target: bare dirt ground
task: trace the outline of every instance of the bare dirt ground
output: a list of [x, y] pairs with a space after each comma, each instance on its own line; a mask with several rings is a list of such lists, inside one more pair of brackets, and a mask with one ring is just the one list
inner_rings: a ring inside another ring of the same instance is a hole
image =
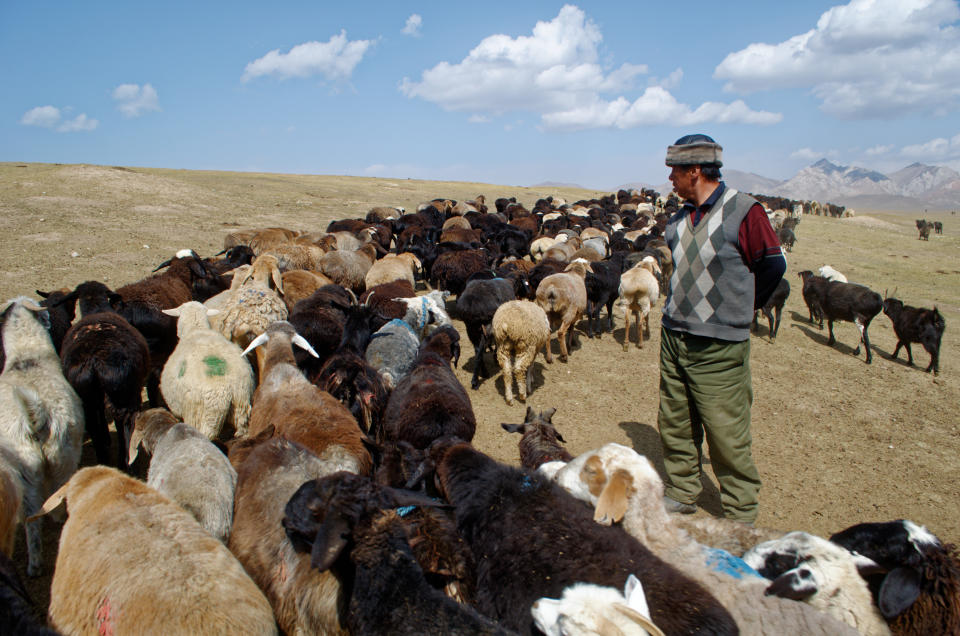
[[[754, 456], [763, 480], [759, 525], [787, 530], [798, 529], [826, 535], [858, 522], [908, 518], [923, 524], [945, 541], [960, 542], [960, 366], [956, 361], [960, 330], [960, 219], [949, 215], [928, 216], [943, 221], [946, 233], [919, 242], [912, 214], [871, 213], [861, 209], [853, 219], [804, 217], [796, 232], [799, 241], [788, 259], [791, 290], [776, 343], [770, 343], [765, 322], [752, 339]], [[515, 196], [529, 207], [542, 195], [564, 196], [570, 201], [605, 193], [575, 190], [327, 176], [226, 173], [91, 166], [0, 163], [0, 300], [99, 279], [114, 288], [145, 276], [177, 250], [189, 246], [204, 256], [220, 251], [224, 233], [237, 228], [280, 226], [321, 231], [332, 219], [362, 217], [372, 205], [405, 206], [409, 211], [427, 199]], [[642, 348], [623, 352], [623, 315], [616, 312], [614, 332], [594, 341], [582, 336], [568, 363], [534, 363], [534, 389], [528, 403], [538, 409], [557, 407], [554, 421], [573, 455], [612, 441], [632, 446], [663, 470], [657, 429], [659, 305], [650, 318], [652, 333]], [[851, 323], [836, 324], [837, 345], [826, 347], [827, 334], [808, 322], [797, 272], [827, 263], [878, 292], [893, 291], [909, 305], [938, 307], [946, 321], [939, 378], [922, 372], [930, 357], [915, 344], [916, 369], [890, 357], [896, 342], [889, 319], [881, 313], [869, 327], [874, 364], [852, 354], [859, 333]], [[500, 461], [518, 464], [517, 437], [503, 432], [500, 422], [522, 422], [525, 405], [506, 406], [499, 372], [470, 394], [479, 423], [474, 444]], [[707, 469], [699, 514], [720, 514], [719, 496], [713, 476]], [[468, 388], [474, 357], [466, 341], [458, 375]], [[58, 526], [48, 524], [45, 561], [52, 570]], [[45, 607], [50, 577], [31, 582], [31, 593]], [[25, 564], [21, 538], [17, 561]]]

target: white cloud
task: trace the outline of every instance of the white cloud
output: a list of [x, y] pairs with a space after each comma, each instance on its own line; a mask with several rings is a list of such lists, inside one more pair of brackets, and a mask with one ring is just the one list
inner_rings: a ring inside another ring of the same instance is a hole
[[878, 156], [887, 154], [894, 149], [894, 145], [877, 145], [866, 150], [865, 153], [868, 156]]
[[960, 134], [949, 139], [945, 138], [937, 138], [924, 143], [905, 146], [900, 152], [903, 156], [921, 159], [935, 160], [938, 159], [953, 159], [960, 158]]
[[88, 118], [86, 114], [82, 113], [73, 119], [65, 121], [59, 126], [57, 128], [57, 132], [68, 132], [91, 131], [97, 128], [99, 124], [99, 120]]
[[420, 30], [422, 26], [422, 17], [417, 14], [412, 14], [407, 19], [404, 27], [402, 30], [402, 34], [418, 37], [421, 35]]
[[822, 158], [829, 157], [836, 159], [839, 155], [839, 152], [835, 149], [830, 149], [825, 151], [812, 149], [808, 147], [804, 147], [795, 151], [790, 154], [790, 158], [808, 161], [817, 160]]
[[48, 105], [33, 108], [22, 116], [20, 121], [22, 125], [34, 126], [53, 129], [59, 132], [67, 132], [90, 131], [96, 129], [99, 124], [98, 120], [90, 118], [83, 113], [70, 120], [62, 120], [63, 112], [70, 112], [70, 108], [62, 110], [56, 107]]
[[822, 104], [822, 110], [842, 118], [891, 117], [918, 111], [942, 114], [956, 109], [960, 101], [960, 85], [955, 81], [960, 74], [960, 31], [953, 25], [960, 17], [960, 10], [954, 0], [852, 0], [849, 4], [831, 8], [820, 17], [815, 28], [777, 44], [755, 43], [728, 55], [715, 69], [714, 77], [727, 80], [726, 90], [742, 92], [793, 87], [809, 87]]
[[282, 79], [294, 77], [304, 78], [320, 74], [329, 81], [344, 80], [350, 76], [365, 54], [375, 42], [371, 40], [363, 40], [347, 41], [346, 31], [342, 30], [339, 34], [333, 36], [326, 42], [313, 41], [294, 46], [288, 53], [281, 53], [279, 49], [271, 51], [262, 57], [247, 64], [242, 79], [245, 82], [261, 76], [274, 75]]
[[469, 117], [468, 120], [469, 123], [474, 123], [479, 124], [488, 123], [492, 120], [488, 117], [483, 115], [475, 114]]
[[135, 84], [121, 84], [114, 89], [112, 93], [113, 99], [118, 102], [117, 107], [124, 116], [130, 118], [138, 117], [148, 111], [160, 111], [157, 92], [150, 84], [141, 85]]
[[49, 105], [33, 108], [25, 113], [21, 118], [20, 122], [22, 125], [52, 128], [60, 121], [61, 115], [59, 108]]
[[648, 86], [658, 86], [668, 90], [679, 85], [683, 77], [683, 72], [682, 68], [677, 68], [665, 78], [659, 78], [653, 77], [649, 79]]
[[[536, 23], [530, 36], [511, 37], [500, 34], [487, 36], [458, 63], [442, 62], [422, 72], [419, 82], [405, 77], [399, 87], [404, 95], [432, 102], [447, 110], [498, 115], [513, 111], [529, 111], [540, 114], [545, 128], [566, 130], [603, 127], [627, 128], [660, 123], [680, 125], [706, 122], [775, 123], [781, 119], [780, 114], [752, 111], [741, 101], [730, 104], [706, 103], [694, 108], [677, 102], [666, 89], [681, 80], [682, 69], [676, 70], [633, 102], [622, 96], [609, 101], [600, 96], [606, 94], [621, 94], [634, 88], [636, 76], [648, 73], [648, 66], [626, 63], [611, 70], [601, 65], [599, 48], [602, 41], [601, 29], [576, 6], [566, 4], [552, 21]], [[652, 107], [664, 103], [671, 105], [669, 116], [657, 111]]]

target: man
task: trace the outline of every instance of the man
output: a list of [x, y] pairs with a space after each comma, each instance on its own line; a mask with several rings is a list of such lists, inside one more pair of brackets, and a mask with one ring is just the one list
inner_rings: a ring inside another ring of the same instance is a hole
[[669, 220], [664, 234], [675, 265], [663, 311], [660, 362], [661, 368], [659, 426], [667, 475], [665, 506], [672, 512], [693, 513], [700, 490], [701, 447], [704, 436], [709, 447], [711, 463], [720, 486], [724, 517], [752, 524], [757, 516], [760, 479], [751, 454], [750, 413], [752, 397], [750, 365], [750, 326], [755, 309], [763, 306], [786, 271], [786, 261], [763, 207], [755, 199], [726, 186], [721, 180], [722, 147], [707, 135], [687, 135], [668, 148], [666, 160], [674, 190], [686, 203]]

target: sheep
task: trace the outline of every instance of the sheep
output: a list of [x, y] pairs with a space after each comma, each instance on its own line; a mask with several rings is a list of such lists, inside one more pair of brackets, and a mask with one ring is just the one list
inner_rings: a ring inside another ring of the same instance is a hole
[[560, 444], [566, 442], [553, 425], [551, 420], [557, 408], [550, 408], [544, 411], [536, 412], [528, 405], [523, 424], [501, 423], [501, 427], [508, 432], [523, 434], [518, 444], [520, 453], [520, 466], [534, 471], [546, 462], [559, 461], [567, 462], [573, 459], [572, 455]]
[[430, 283], [434, 289], [446, 291], [458, 296], [463, 292], [467, 281], [471, 275], [477, 272], [487, 270], [491, 267], [490, 253], [485, 249], [468, 249], [470, 250], [447, 252], [439, 255], [434, 262], [430, 271]]
[[280, 321], [270, 325], [266, 332], [252, 341], [243, 355], [265, 344], [259, 388], [255, 391], [249, 425], [249, 435], [255, 436], [271, 427], [281, 436], [301, 444], [321, 458], [331, 453], [352, 456], [359, 472], [369, 473], [372, 469], [372, 459], [365, 443], [365, 438], [353, 416], [336, 398], [310, 383], [297, 368], [292, 349], [293, 344], [310, 351], [310, 345], [295, 331], [289, 322]]
[[[881, 295], [864, 286], [850, 283], [832, 282], [814, 275], [809, 271], [802, 271], [798, 274], [804, 282], [804, 297], [812, 314], [819, 313], [821, 330], [824, 314], [827, 318], [829, 333], [828, 346], [833, 346], [836, 341], [833, 332], [833, 321], [838, 320], [855, 322], [861, 334], [861, 340], [866, 350], [866, 364], [872, 363], [872, 354], [867, 331], [871, 320], [882, 310], [882, 300]], [[860, 342], [853, 354], [860, 355]]]
[[283, 291], [281, 274], [275, 257], [266, 254], [257, 258], [252, 267], [241, 282], [239, 287], [222, 309], [219, 330], [221, 334], [241, 347], [246, 347], [254, 338], [263, 333], [272, 322], [286, 319], [288, 315], [287, 307], [281, 298]]
[[416, 278], [418, 273], [422, 275], [422, 265], [417, 257], [413, 253], [406, 252], [399, 254], [388, 254], [375, 262], [367, 272], [365, 278], [365, 288], [369, 289], [377, 285], [402, 280], [409, 282], [411, 286], [416, 287]]
[[179, 422], [167, 409], [155, 408], [138, 415], [130, 438], [128, 463], [133, 464], [141, 444], [151, 458], [146, 483], [188, 511], [207, 532], [222, 542], [226, 542], [232, 524], [234, 495], [237, 477], [236, 472], [224, 454], [203, 435], [190, 425]]
[[[48, 292], [35, 291], [43, 299], [40, 303], [41, 307], [46, 307], [50, 322], [49, 329], [51, 340], [58, 355], [62, 346], [63, 339], [75, 318], [75, 299], [68, 299], [71, 290], [65, 288]], [[2, 338], [0, 338], [0, 370], [4, 363], [2, 352]]]
[[217, 310], [209, 310], [201, 303], [191, 301], [175, 309], [164, 310], [165, 314], [176, 317], [179, 343], [165, 364], [161, 376], [161, 393], [173, 414], [211, 440], [218, 439], [225, 424], [238, 437], [246, 434], [254, 385], [253, 371], [239, 347], [211, 328], [207, 316]]
[[69, 516], [62, 530], [50, 595], [49, 618], [53, 627], [65, 633], [220, 633], [277, 634], [276, 624], [268, 601], [225, 546], [207, 533], [189, 513], [152, 488], [107, 466], [94, 466], [81, 469], [44, 503], [41, 514], [46, 514], [66, 500]]
[[319, 269], [322, 273], [336, 283], [350, 289], [356, 294], [362, 293], [365, 288], [365, 277], [377, 258], [377, 248], [372, 244], [368, 243], [353, 251], [347, 251], [340, 249], [327, 253], [321, 261]]
[[782, 312], [784, 306], [790, 292], [790, 287], [789, 283], [785, 278], [781, 278], [773, 292], [763, 307], [755, 310], [752, 328], [756, 331], [758, 320], [758, 316], [761, 312], [765, 315], [768, 321], [770, 342], [773, 343], [775, 339], [780, 325]]
[[587, 274], [584, 281], [587, 294], [588, 337], [592, 338], [601, 336], [602, 331], [598, 324], [601, 309], [606, 306], [607, 312], [607, 331], [613, 331], [613, 306], [617, 299], [624, 263], [624, 257], [620, 254], [615, 254], [608, 260], [591, 263], [592, 272]]
[[[777, 540], [760, 544], [743, 554], [744, 561], [771, 581], [766, 594], [806, 603], [853, 627], [866, 636], [884, 636], [890, 634], [890, 630], [873, 601], [867, 585], [858, 572], [858, 567], [863, 567], [864, 559], [842, 547], [827, 540], [804, 532], [794, 531]], [[867, 562], [868, 567], [874, 566], [873, 562]]]
[[322, 573], [311, 567], [309, 555], [296, 552], [283, 530], [282, 521], [286, 503], [304, 482], [343, 470], [358, 471], [360, 467], [355, 458], [334, 449], [323, 460], [296, 443], [277, 437], [231, 441], [230, 460], [237, 472], [238, 478], [235, 497], [233, 526], [227, 546], [268, 599], [281, 631], [287, 634], [347, 634], [339, 619], [341, 589], [336, 579], [329, 571]]
[[889, 522], [857, 524], [831, 536], [830, 541], [876, 563], [876, 574], [868, 579], [880, 610], [894, 634], [917, 636], [924, 634], [960, 634], [960, 556], [954, 544], [945, 545], [924, 527], [908, 520], [898, 520]]
[[826, 278], [828, 280], [836, 282], [848, 282], [847, 278], [840, 272], [828, 265], [823, 265], [818, 271], [819, 276]]
[[505, 398], [508, 405], [513, 405], [513, 384], [516, 380], [520, 399], [525, 402], [532, 389], [531, 367], [539, 350], [543, 347], [545, 354], [549, 351], [550, 325], [546, 312], [536, 303], [525, 300], [507, 301], [498, 308], [493, 317], [491, 327], [496, 345], [498, 363], [502, 371], [504, 380]]
[[308, 378], [314, 378], [328, 357], [338, 346], [342, 338], [347, 309], [352, 301], [348, 291], [339, 285], [332, 284], [320, 288], [309, 297], [299, 302], [287, 319], [295, 329], [311, 346], [317, 355], [308, 354], [302, 348], [295, 355], [298, 366]]
[[622, 445], [610, 443], [598, 449], [584, 453], [567, 463], [552, 462], [542, 465], [539, 471], [553, 480], [578, 499], [591, 503], [595, 508], [593, 518], [604, 526], [622, 521], [622, 527], [660, 558], [707, 588], [732, 615], [743, 633], [776, 633], [853, 634], [852, 629], [808, 606], [765, 595], [769, 583], [741, 560], [722, 550], [711, 549], [694, 541], [667, 512], [663, 504], [663, 482], [647, 458]]
[[110, 440], [105, 411], [108, 406], [113, 414], [118, 443], [117, 467], [126, 468], [126, 441], [141, 403], [141, 390], [151, 372], [150, 351], [145, 337], [125, 319], [114, 311], [111, 303], [118, 302], [118, 296], [101, 283], [89, 281], [81, 284], [72, 292], [77, 298], [82, 318], [72, 326], [65, 336], [60, 356], [63, 374], [76, 392], [83, 405], [85, 427], [92, 440], [98, 463], [109, 463]]
[[531, 606], [539, 597], [555, 597], [575, 581], [622, 588], [631, 572], [644, 582], [652, 619], [667, 633], [735, 634], [738, 628], [729, 614], [706, 589], [664, 562], [620, 528], [604, 527], [593, 522], [588, 508], [541, 475], [498, 463], [467, 444], [446, 438], [430, 446], [430, 461], [435, 468], [435, 481], [443, 498], [452, 505], [458, 530], [474, 554], [478, 555], [477, 586], [477, 609], [513, 631], [532, 633]]
[[[229, 288], [207, 299], [202, 303], [209, 309], [215, 309], [221, 312], [238, 289], [247, 277], [253, 266], [248, 264], [239, 266], [229, 272], [231, 275], [231, 282]], [[219, 327], [220, 323], [219, 319], [211, 320], [211, 325], [219, 331]]]
[[397, 219], [405, 213], [405, 209], [401, 207], [394, 207], [378, 206], [370, 209], [365, 218], [366, 222], [371, 223], [377, 223], [389, 219]]
[[[3, 518], [2, 548], [12, 550], [12, 535], [23, 515], [30, 515], [39, 510], [44, 498], [66, 482], [79, 465], [84, 427], [84, 412], [81, 400], [61, 371], [59, 360], [47, 329], [47, 311], [27, 297], [19, 296], [5, 303], [0, 310], [0, 327], [5, 355], [5, 365], [0, 376], [0, 456], [2, 468]], [[42, 554], [41, 528], [27, 524], [25, 531], [28, 559], [27, 575], [33, 577], [41, 574]]]
[[931, 310], [904, 305], [903, 302], [891, 296], [883, 300], [883, 312], [891, 319], [894, 331], [897, 337], [897, 344], [892, 356], [896, 360], [901, 346], [905, 347], [908, 357], [908, 365], [913, 367], [913, 359], [910, 343], [919, 342], [931, 356], [929, 365], [924, 372], [928, 373], [932, 371], [935, 376], [939, 374], [939, 354], [943, 332], [945, 328], [945, 321], [936, 306]]
[[47, 627], [45, 622], [41, 623], [37, 618], [37, 613], [33, 606], [26, 588], [17, 573], [15, 565], [7, 554], [0, 554], [0, 633], [21, 636], [59, 636], [58, 632]]
[[[561, 349], [560, 360], [567, 363], [568, 350], [572, 340], [574, 324], [580, 319], [587, 306], [586, 288], [584, 280], [587, 272], [593, 272], [589, 263], [579, 261], [570, 264], [563, 272], [548, 276], [541, 281], [536, 293], [536, 302], [546, 312], [552, 328], [555, 323], [560, 323], [556, 333]], [[544, 352], [547, 363], [553, 363], [549, 343]]]
[[412, 326], [421, 340], [431, 332], [441, 327], [451, 325], [450, 317], [445, 308], [446, 300], [452, 292], [446, 291], [434, 290], [426, 294], [410, 298], [398, 297], [392, 299], [405, 305], [406, 310], [402, 319]]
[[468, 606], [458, 604], [428, 583], [411, 547], [406, 530], [405, 513], [394, 510], [406, 506], [432, 506], [437, 504], [424, 496], [380, 486], [367, 479], [344, 471], [302, 484], [286, 505], [283, 525], [294, 547], [311, 555], [311, 565], [321, 571], [333, 571], [350, 597], [346, 599], [345, 624], [351, 634], [508, 634], [506, 630]]
[[289, 314], [300, 300], [307, 298], [322, 287], [334, 283], [331, 279], [318, 272], [303, 270], [284, 271], [281, 276], [281, 282], [283, 289], [283, 300]]
[[531, 612], [537, 627], [547, 636], [589, 636], [595, 634], [617, 633], [626, 636], [664, 636], [662, 631], [649, 619], [649, 610], [641, 583], [632, 573], [627, 579], [623, 593], [613, 588], [586, 583], [578, 583], [565, 588], [560, 599], [541, 598], [532, 605]]
[[637, 347], [642, 349], [644, 336], [643, 331], [645, 326], [649, 335], [649, 316], [651, 309], [656, 303], [659, 297], [659, 285], [656, 277], [662, 272], [654, 260], [646, 258], [639, 263], [622, 274], [619, 289], [620, 302], [623, 307], [625, 324], [623, 350], [628, 351], [630, 336], [630, 317], [634, 314], [637, 334]]
[[405, 280], [399, 280], [370, 287], [359, 297], [360, 302], [367, 304], [371, 309], [387, 319], [403, 319], [407, 312], [407, 305], [395, 299], [400, 298], [415, 298], [417, 295], [413, 284]]
[[379, 372], [388, 390], [392, 391], [400, 380], [406, 376], [414, 365], [419, 347], [420, 341], [414, 329], [405, 321], [398, 319], [393, 319], [373, 334], [364, 354], [366, 362]]
[[285, 243], [273, 246], [261, 252], [259, 256], [270, 255], [277, 259], [278, 268], [283, 272], [294, 270], [315, 270], [319, 268], [324, 256], [329, 251], [312, 244]]
[[408, 374], [399, 382], [389, 397], [383, 418], [383, 433], [385, 439], [393, 441], [406, 441], [419, 449], [427, 448], [435, 439], [450, 435], [469, 441], [473, 438], [476, 428], [476, 419], [470, 399], [451, 368], [449, 363], [459, 358], [459, 333], [451, 326], [445, 326], [435, 331], [421, 344], [415, 364]]
[[474, 347], [474, 369], [471, 381], [471, 388], [475, 390], [479, 388], [481, 378], [488, 375], [484, 357], [491, 335], [491, 322], [498, 307], [504, 303], [518, 298], [516, 283], [527, 284], [521, 276], [508, 279], [503, 278], [475, 279], [468, 282], [463, 291], [457, 298], [457, 315], [465, 324], [469, 340]]

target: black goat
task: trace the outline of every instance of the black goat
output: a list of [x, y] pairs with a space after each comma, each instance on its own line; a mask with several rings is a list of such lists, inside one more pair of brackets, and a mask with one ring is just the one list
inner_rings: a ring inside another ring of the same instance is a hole
[[457, 299], [456, 310], [459, 318], [464, 321], [469, 339], [474, 348], [474, 369], [471, 382], [472, 389], [478, 389], [482, 377], [488, 377], [488, 371], [484, 358], [485, 351], [492, 340], [491, 323], [497, 308], [504, 303], [517, 298], [516, 283], [527, 284], [522, 277], [518, 276], [512, 279], [503, 278], [475, 279], [469, 281]]
[[[877, 293], [862, 285], [830, 281], [824, 278], [813, 275], [808, 269], [799, 273], [804, 283], [803, 295], [808, 304], [812, 317], [818, 310], [821, 330], [824, 317], [827, 319], [829, 332], [828, 346], [833, 346], [836, 341], [833, 331], [833, 321], [854, 321], [861, 333], [861, 339], [866, 349], [866, 364], [872, 363], [872, 354], [867, 331], [871, 320], [881, 311], [883, 304], [882, 297]], [[853, 354], [860, 355], [860, 342]]]
[[339, 472], [303, 484], [286, 504], [283, 525], [292, 544], [298, 550], [311, 552], [311, 565], [322, 571], [329, 569], [337, 576], [348, 595], [344, 624], [352, 634], [504, 634], [508, 632], [470, 607], [458, 604], [429, 583], [411, 547], [406, 518], [395, 509], [407, 506], [436, 506], [440, 504], [419, 494], [381, 486], [362, 476], [345, 472]]
[[622, 589], [630, 573], [637, 575], [643, 584], [652, 619], [666, 634], [737, 634], [737, 627], [732, 617], [705, 588], [667, 564], [620, 527], [600, 525], [593, 521], [593, 511], [543, 475], [498, 463], [466, 443], [444, 439], [431, 446], [430, 458], [442, 496], [452, 505], [459, 532], [478, 559], [477, 582], [477, 608], [506, 627], [527, 634], [535, 630], [529, 608], [541, 597], [559, 598], [565, 588], [575, 582], [587, 582]]
[[894, 633], [915, 636], [930, 634], [960, 634], [960, 559], [955, 545], [945, 545], [925, 528], [906, 519], [888, 522], [858, 524], [831, 536], [829, 540], [872, 561], [879, 567], [866, 577], [878, 607]]
[[913, 367], [913, 358], [910, 343], [920, 343], [931, 356], [929, 364], [925, 371], [939, 375], [939, 353], [943, 332], [945, 328], [945, 321], [943, 317], [935, 306], [933, 310], [904, 305], [903, 302], [893, 297], [889, 297], [883, 300], [883, 311], [892, 321], [894, 331], [898, 340], [892, 357], [897, 358], [901, 346], [905, 347], [908, 357], [908, 364]]
[[755, 311], [752, 328], [756, 331], [757, 327], [759, 314], [762, 313], [768, 319], [770, 342], [774, 341], [780, 326], [782, 311], [790, 292], [790, 285], [786, 279], [781, 278], [775, 290], [763, 307]]
[[421, 345], [415, 365], [405, 377], [399, 382], [389, 398], [384, 416], [383, 424], [385, 439], [393, 441], [405, 440], [417, 448], [424, 449], [440, 437], [452, 435], [468, 441], [472, 440], [476, 429], [476, 418], [468, 395], [451, 368], [450, 363], [459, 357], [459, 334], [451, 325], [437, 328]]
[[64, 338], [61, 353], [61, 359], [64, 375], [83, 402], [86, 429], [92, 440], [98, 463], [109, 464], [110, 439], [106, 419], [105, 404], [113, 412], [118, 441], [117, 466], [124, 470], [127, 465], [126, 441], [133, 429], [135, 417], [141, 406], [141, 391], [151, 369], [150, 351], [143, 335], [115, 311], [115, 306], [123, 301], [100, 282], [88, 281], [78, 286], [71, 294], [77, 300], [82, 318], [69, 329]]
[[[588, 337], [592, 338], [601, 336], [602, 331], [612, 331], [614, 324], [612, 310], [619, 294], [620, 280], [626, 258], [626, 252], [615, 252], [608, 260], [591, 263], [592, 271], [586, 274], [585, 283], [587, 298]], [[599, 325], [600, 312], [604, 306], [607, 310], [607, 329], [602, 329]]]

